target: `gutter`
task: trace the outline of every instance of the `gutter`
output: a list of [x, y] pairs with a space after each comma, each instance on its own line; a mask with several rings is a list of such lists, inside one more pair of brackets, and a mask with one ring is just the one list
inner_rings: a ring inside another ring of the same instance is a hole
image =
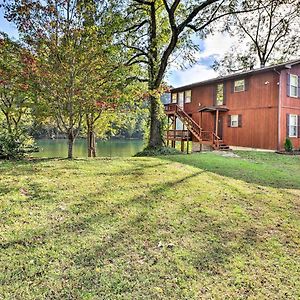
[[274, 67], [274, 72], [276, 72], [279, 76], [279, 88], [278, 105], [278, 131], [277, 150], [281, 151], [280, 150], [281, 136], [281, 103], [282, 86], [281, 77], [281, 72], [280, 72], [275, 68]]

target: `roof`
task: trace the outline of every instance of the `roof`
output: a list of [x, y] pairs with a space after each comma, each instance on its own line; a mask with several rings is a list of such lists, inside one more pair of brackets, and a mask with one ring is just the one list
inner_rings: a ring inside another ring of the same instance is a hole
[[298, 60], [295, 60], [279, 64], [261, 68], [232, 74], [224, 76], [220, 76], [215, 78], [187, 85], [171, 89], [171, 92], [176, 92], [184, 90], [193, 88], [199, 86], [204, 85], [221, 82], [227, 80], [248, 76], [250, 76], [254, 74], [267, 72], [275, 69], [277, 70], [288, 69], [292, 67], [294, 65], [300, 64], [300, 59], [296, 59]]
[[209, 112], [218, 111], [216, 110], [223, 112], [225, 112], [229, 110], [227, 107], [213, 106], [202, 106], [204, 107], [199, 107], [201, 108], [197, 111], [202, 112]]

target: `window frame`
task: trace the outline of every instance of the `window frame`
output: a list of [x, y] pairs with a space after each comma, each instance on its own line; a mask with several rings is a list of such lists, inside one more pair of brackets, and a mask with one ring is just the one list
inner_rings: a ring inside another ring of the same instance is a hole
[[[234, 93], [244, 92], [246, 89], [246, 83], [245, 79], [238, 79], [240, 80], [235, 80], [234, 83]], [[237, 86], [238, 88], [239, 86], [243, 86], [243, 89], [241, 90], [236, 90]], [[236, 85], [237, 82], [243, 82], [243, 85]]]
[[[294, 98], [298, 98], [299, 97], [298, 93], [299, 87], [299, 79], [298, 75], [294, 74], [290, 74], [290, 87], [289, 85], [290, 91], [290, 97]], [[293, 95], [292, 92], [292, 88], [295, 87], [296, 87], [296, 95]], [[296, 85], [292, 85], [292, 78], [295, 78], [296, 80]]]
[[[224, 97], [225, 99], [224, 92], [224, 83], [219, 83], [218, 85], [217, 83], [216, 90], [216, 104], [217, 106], [224, 105]], [[219, 102], [218, 96], [219, 92], [219, 86], [222, 86], [222, 102], [221, 104], [217, 103]]]
[[[296, 138], [298, 137], [298, 132], [297, 132], [299, 124], [298, 123], [298, 115], [294, 114], [290, 114], [289, 117], [289, 137]], [[292, 135], [291, 132], [292, 126], [295, 130], [295, 135]], [[295, 124], [292, 124], [291, 120], [293, 119], [291, 118], [295, 118]]]
[[[237, 114], [235, 115], [230, 115], [230, 127], [233, 128], [238, 128], [239, 126], [239, 115]], [[233, 122], [236, 122], [236, 125], [233, 125]], [[233, 120], [233, 117], [237, 119], [235, 120]]]
[[[184, 93], [184, 103], [191, 103], [192, 101], [192, 90], [186, 90]], [[190, 95], [188, 98], [187, 95], [188, 91], [190, 94]], [[186, 100], [189, 99], [189, 101]]]
[[[172, 93], [171, 99], [171, 103], [173, 104], [177, 103], [178, 99], [178, 94], [176, 93]], [[174, 99], [173, 95], [174, 97], [175, 95], [175, 101], [173, 101]]]
[[[185, 101], [185, 95], [184, 91], [182, 92], [178, 92], [177, 99], [177, 104], [180, 108], [181, 106], [184, 107]], [[182, 103], [180, 102], [180, 98], [182, 95]]]

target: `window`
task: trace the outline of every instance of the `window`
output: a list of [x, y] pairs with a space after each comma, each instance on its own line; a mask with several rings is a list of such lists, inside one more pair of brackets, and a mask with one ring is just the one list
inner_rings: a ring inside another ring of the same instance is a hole
[[172, 103], [177, 103], [177, 93], [173, 93], [172, 96]]
[[238, 125], [239, 118], [238, 115], [231, 115], [231, 118], [230, 127], [238, 127], [239, 123]]
[[179, 94], [178, 92], [178, 102], [177, 102], [179, 107], [183, 108], [184, 104], [184, 92], [180, 92]]
[[297, 119], [298, 119], [297, 115], [289, 115], [289, 137], [297, 137], [297, 128], [298, 124]]
[[298, 76], [296, 75], [290, 75], [290, 96], [293, 97], [298, 97]]
[[216, 98], [216, 105], [223, 105], [224, 103], [224, 86], [223, 84], [219, 84], [217, 85]]
[[191, 103], [191, 90], [187, 90], [186, 92], [185, 90], [185, 103]]
[[240, 80], [234, 81], [234, 92], [240, 92], [245, 91], [245, 80], [243, 79], [244, 80]]

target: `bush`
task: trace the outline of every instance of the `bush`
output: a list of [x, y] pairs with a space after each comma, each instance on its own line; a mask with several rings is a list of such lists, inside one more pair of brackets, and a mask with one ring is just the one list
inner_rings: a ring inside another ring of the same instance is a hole
[[1, 134], [0, 132], [0, 159], [18, 159], [24, 157], [26, 153], [36, 152], [37, 151], [37, 147], [35, 146], [33, 141], [29, 136], [25, 134], [17, 135], [10, 134], [2, 132]]
[[285, 151], [287, 152], [291, 152], [293, 150], [293, 146], [292, 141], [288, 138], [286, 138], [284, 145]]
[[147, 147], [142, 151], [136, 154], [135, 156], [138, 157], [142, 157], [157, 156], [174, 155], [182, 154], [183, 153], [173, 148], [167, 147], [151, 148]]

